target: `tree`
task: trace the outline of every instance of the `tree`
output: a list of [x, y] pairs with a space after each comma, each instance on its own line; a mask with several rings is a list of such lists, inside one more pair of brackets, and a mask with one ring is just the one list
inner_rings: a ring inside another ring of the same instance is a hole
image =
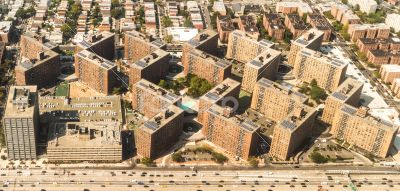
[[167, 16], [163, 16], [161, 21], [163, 26], [166, 28], [166, 27], [170, 27], [173, 26], [173, 23], [171, 19]]
[[164, 36], [164, 38], [165, 42], [170, 43], [172, 42], [173, 38], [173, 36], [171, 35], [168, 35]]
[[342, 0], [341, 2], [344, 4], [348, 4], [348, 0]]
[[141, 164], [143, 164], [147, 166], [148, 167], [155, 165], [154, 164], [153, 160], [147, 157], [145, 157], [141, 159]]
[[251, 167], [255, 168], [258, 167], [259, 163], [259, 160], [258, 159], [254, 157], [250, 157], [248, 161], [248, 163], [249, 163]]
[[169, 89], [168, 88], [168, 83], [164, 80], [163, 79], [161, 80], [160, 81], [158, 85], [159, 86], [163, 88]]
[[212, 151], [212, 156], [214, 161], [220, 164], [222, 164], [228, 161], [228, 158], [222, 154], [221, 153], [213, 152]]
[[318, 152], [315, 152], [315, 151], [311, 153], [310, 156], [311, 160], [315, 163], [322, 164], [320, 163], [325, 163], [329, 161], [330, 160]]
[[332, 16], [331, 12], [327, 11], [328, 12], [324, 12], [324, 16], [329, 19], [332, 20], [334, 19], [333, 14]]
[[174, 162], [184, 162], [184, 158], [182, 157], [182, 153], [180, 152], [176, 152], [174, 153], [173, 153], [171, 157]]
[[317, 81], [314, 79], [312, 79], [310, 83], [310, 86], [313, 87], [317, 86]]
[[193, 24], [190, 18], [186, 18], [184, 21], [184, 27], [193, 28]]
[[324, 89], [321, 88], [317, 86], [312, 86], [310, 92], [311, 99], [315, 100], [318, 104], [319, 103], [321, 99], [322, 100], [326, 99], [327, 95]]
[[302, 16], [303, 23], [304, 21], [306, 24], [308, 14], [306, 13], [305, 12]]

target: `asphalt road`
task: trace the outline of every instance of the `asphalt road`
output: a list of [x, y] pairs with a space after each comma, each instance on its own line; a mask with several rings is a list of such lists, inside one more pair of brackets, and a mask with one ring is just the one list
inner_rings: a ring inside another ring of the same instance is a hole
[[0, 174], [1, 190], [82, 190], [86, 189], [91, 190], [156, 190], [199, 190], [203, 189], [208, 190], [266, 190], [266, 188], [273, 190], [315, 190], [320, 187], [329, 188], [329, 190], [349, 190], [353, 186], [362, 190], [400, 190], [400, 179], [399, 172], [394, 170], [376, 171], [356, 171], [352, 172], [327, 170], [293, 170], [277, 171], [271, 170], [259, 171], [200, 171], [196, 172], [188, 170], [186, 171], [151, 171], [129, 170], [97, 170], [93, 169], [67, 170], [50, 170], [33, 169], [29, 170], [2, 170]]

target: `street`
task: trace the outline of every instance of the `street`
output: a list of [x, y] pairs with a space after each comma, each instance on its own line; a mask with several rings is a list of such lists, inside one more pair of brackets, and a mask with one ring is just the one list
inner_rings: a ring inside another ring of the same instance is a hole
[[148, 171], [136, 170], [102, 170], [90, 169], [68, 170], [61, 169], [57, 170], [53, 170], [32, 169], [30, 170], [2, 170], [0, 178], [3, 187], [0, 190], [97, 190], [136, 190], [197, 190], [201, 189], [214, 190], [264, 190], [267, 188], [271, 190], [286, 190], [290, 189], [303, 190], [316, 190], [320, 187], [327, 188], [330, 190], [350, 190], [351, 186], [361, 190], [400, 190], [400, 181], [399, 172], [394, 170], [384, 170], [376, 171], [360, 170], [356, 171], [338, 170], [264, 170], [228, 171], [193, 171], [189, 170], [169, 171], [157, 171], [157, 169]]

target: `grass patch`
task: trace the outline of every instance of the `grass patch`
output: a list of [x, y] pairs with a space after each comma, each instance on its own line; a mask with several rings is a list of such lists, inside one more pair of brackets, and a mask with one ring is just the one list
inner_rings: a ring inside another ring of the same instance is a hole
[[69, 84], [65, 83], [63, 83], [61, 84], [56, 87], [55, 94], [55, 96], [68, 96], [69, 94]]

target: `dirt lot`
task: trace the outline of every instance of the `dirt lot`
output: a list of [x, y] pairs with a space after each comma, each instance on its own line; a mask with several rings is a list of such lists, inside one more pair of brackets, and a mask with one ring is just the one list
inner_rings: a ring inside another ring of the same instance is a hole
[[105, 96], [105, 95], [94, 90], [79, 82], [74, 82], [70, 83], [70, 96], [71, 98], [84, 97], [103, 96]]

